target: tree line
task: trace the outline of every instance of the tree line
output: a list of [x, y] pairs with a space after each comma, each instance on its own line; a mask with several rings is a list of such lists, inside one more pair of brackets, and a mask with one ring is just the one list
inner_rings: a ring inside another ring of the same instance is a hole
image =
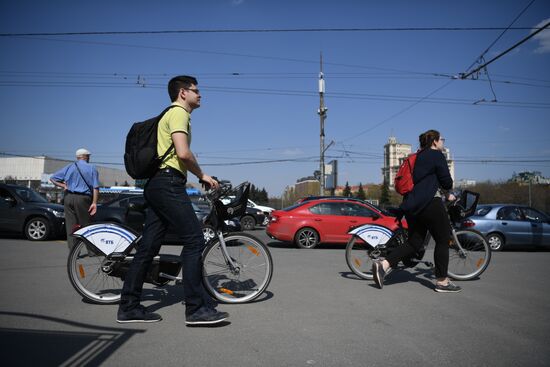
[[[496, 182], [489, 181], [477, 183], [475, 186], [469, 186], [461, 189], [472, 191], [480, 194], [480, 199], [479, 204], [514, 204], [530, 206], [550, 214], [550, 185], [546, 184], [533, 184], [529, 185], [524, 183], [510, 182]], [[360, 183], [356, 191], [352, 191], [347, 181], [340, 196], [353, 197], [365, 200], [378, 200], [380, 206], [384, 208], [399, 206], [402, 200], [402, 196], [390, 188], [387, 183], [379, 184], [366, 184], [364, 185]], [[270, 206], [277, 207], [293, 205], [298, 198], [292, 191], [287, 197], [279, 198], [270, 198], [269, 202]]]
[[[460, 188], [481, 194], [479, 204], [514, 204], [530, 206], [550, 214], [550, 185], [546, 184], [530, 184], [511, 182], [494, 182], [489, 181], [477, 183], [476, 185]], [[384, 207], [393, 206], [397, 206], [401, 203], [402, 199], [401, 195], [390, 189], [386, 183], [381, 185], [367, 185], [367, 199], [375, 198], [379, 199], [380, 205]]]

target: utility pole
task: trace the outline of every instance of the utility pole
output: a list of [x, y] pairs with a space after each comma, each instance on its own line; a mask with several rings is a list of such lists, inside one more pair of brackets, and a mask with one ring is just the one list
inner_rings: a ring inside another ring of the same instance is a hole
[[318, 110], [318, 113], [320, 117], [320, 196], [324, 195], [325, 187], [325, 172], [324, 155], [325, 151], [324, 140], [325, 136], [324, 129], [324, 124], [326, 116], [327, 109], [324, 105], [325, 84], [322, 66], [322, 51], [320, 57], [320, 63], [319, 84], [320, 106]]

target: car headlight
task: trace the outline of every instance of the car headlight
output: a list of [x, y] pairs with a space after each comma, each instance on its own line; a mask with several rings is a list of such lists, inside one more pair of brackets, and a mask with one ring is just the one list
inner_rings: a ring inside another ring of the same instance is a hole
[[49, 211], [55, 216], [59, 218], [64, 218], [65, 216], [64, 211], [59, 211], [51, 209]]

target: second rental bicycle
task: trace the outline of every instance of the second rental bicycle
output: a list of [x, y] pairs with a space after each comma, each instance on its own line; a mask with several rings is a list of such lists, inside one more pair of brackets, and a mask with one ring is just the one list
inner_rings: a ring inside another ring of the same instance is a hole
[[[469, 280], [479, 277], [487, 268], [491, 259], [491, 250], [484, 236], [479, 232], [472, 229], [466, 229], [458, 228], [458, 222], [474, 214], [479, 198], [479, 194], [470, 191], [464, 190], [455, 202], [448, 202], [447, 209], [452, 225], [450, 229], [451, 233], [451, 241], [449, 245], [449, 257], [448, 276], [456, 280]], [[345, 254], [347, 264], [354, 274], [363, 279], [373, 279], [372, 268], [373, 261], [384, 257], [395, 248], [404, 244], [407, 240], [407, 233], [400, 219], [398, 219], [399, 227], [395, 232], [381, 225], [366, 224], [353, 229], [349, 233], [351, 237], [347, 244]], [[423, 264], [431, 268], [433, 264], [429, 261], [423, 260], [430, 238], [428, 233], [423, 249], [412, 258], [402, 261], [403, 267], [413, 267], [419, 264]]]

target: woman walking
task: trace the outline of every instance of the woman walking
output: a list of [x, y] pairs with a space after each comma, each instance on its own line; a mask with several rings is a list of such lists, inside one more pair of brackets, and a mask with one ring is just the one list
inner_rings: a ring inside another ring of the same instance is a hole
[[373, 272], [375, 283], [382, 290], [385, 275], [391, 267], [395, 267], [400, 260], [414, 256], [422, 247], [428, 230], [435, 241], [435, 247], [434, 256], [436, 281], [435, 286], [435, 292], [460, 292], [462, 288], [450, 282], [447, 273], [449, 259], [450, 221], [442, 199], [445, 195], [449, 201], [456, 200], [452, 194], [446, 195], [445, 191], [452, 189], [453, 183], [445, 157], [443, 153], [445, 140], [437, 130], [429, 130], [419, 136], [420, 150], [417, 155], [413, 173], [414, 188], [410, 193], [406, 194], [400, 207], [404, 211], [408, 226], [408, 243], [394, 250], [383, 260], [373, 262]]

